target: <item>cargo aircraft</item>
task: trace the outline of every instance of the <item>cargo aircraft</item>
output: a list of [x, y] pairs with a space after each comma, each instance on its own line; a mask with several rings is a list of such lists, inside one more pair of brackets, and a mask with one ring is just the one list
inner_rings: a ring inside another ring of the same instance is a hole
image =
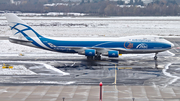
[[67, 53], [77, 53], [81, 55], [85, 55], [86, 56], [88, 60], [101, 60], [101, 56], [106, 56], [116, 58], [120, 56], [118, 55], [125, 54], [136, 54], [151, 53], [155, 53], [154, 59], [157, 60], [157, 54], [160, 52], [165, 51], [172, 48], [174, 45], [170, 42], [161, 37], [157, 36], [149, 35], [137, 36], [117, 37], [96, 37], [98, 38], [90, 37], [81, 37], [77, 38], [77, 37], [73, 38], [69, 37], [49, 38], [42, 36], [29, 26], [16, 15], [12, 13], [6, 13], [6, 18], [12, 31], [13, 35], [9, 37], [9, 41], [13, 43], [29, 46], [43, 49], [51, 51]]

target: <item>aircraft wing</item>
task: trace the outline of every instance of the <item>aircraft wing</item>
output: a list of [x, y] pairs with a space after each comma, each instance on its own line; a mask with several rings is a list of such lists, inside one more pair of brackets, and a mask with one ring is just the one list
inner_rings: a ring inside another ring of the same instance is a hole
[[94, 47], [72, 47], [68, 46], [64, 46], [62, 47], [67, 48], [71, 50], [74, 50], [79, 53], [83, 53], [85, 50], [90, 49], [94, 49], [97, 51], [95, 52], [102, 53], [107, 53], [109, 51], [119, 51], [121, 54], [121, 52], [124, 53], [132, 51], [131, 49], [119, 48], [108, 48]]

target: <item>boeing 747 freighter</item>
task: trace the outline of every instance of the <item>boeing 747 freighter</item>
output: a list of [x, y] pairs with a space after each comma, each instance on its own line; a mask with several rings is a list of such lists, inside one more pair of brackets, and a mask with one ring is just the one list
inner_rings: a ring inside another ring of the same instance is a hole
[[95, 38], [93, 37], [79, 37], [81, 38], [59, 37], [58, 39], [52, 38], [48, 38], [41, 35], [34, 30], [23, 21], [16, 15], [11, 13], [7, 13], [6, 16], [7, 20], [12, 31], [13, 35], [8, 38], [10, 42], [24, 45], [43, 49], [51, 51], [67, 53], [77, 53], [81, 55], [85, 55], [86, 56], [88, 60], [101, 60], [101, 56], [115, 57], [117, 58], [121, 54], [136, 54], [151, 53], [155, 53], [154, 59], [156, 60], [157, 58], [157, 54], [160, 52], [165, 51], [172, 48], [174, 45], [170, 42], [162, 38], [163, 37], [149, 35], [145, 36], [136, 36], [118, 37], [112, 38], [114, 37], [108, 37], [110, 38], [104, 37]]

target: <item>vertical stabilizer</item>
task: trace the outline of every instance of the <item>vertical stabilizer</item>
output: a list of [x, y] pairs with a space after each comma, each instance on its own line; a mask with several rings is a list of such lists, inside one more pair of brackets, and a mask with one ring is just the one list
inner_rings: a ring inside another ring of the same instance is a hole
[[10, 37], [11, 40], [16, 39], [26, 42], [26, 41], [31, 42], [31, 44], [37, 47], [48, 49], [50, 49], [49, 46], [48, 46], [41, 41], [41, 38], [45, 38], [44, 37], [40, 35], [34, 30], [23, 21], [16, 15], [12, 13], [8, 13], [7, 15], [6, 13], [7, 22], [8, 20], [9, 25], [11, 28], [13, 35], [11, 36]]
[[7, 22], [8, 20], [9, 25], [11, 28], [13, 35], [9, 37], [11, 38], [20, 39], [27, 40], [35, 38], [39, 38], [43, 36], [40, 35], [29, 26], [16, 15], [12, 13], [7, 13], [6, 16]]

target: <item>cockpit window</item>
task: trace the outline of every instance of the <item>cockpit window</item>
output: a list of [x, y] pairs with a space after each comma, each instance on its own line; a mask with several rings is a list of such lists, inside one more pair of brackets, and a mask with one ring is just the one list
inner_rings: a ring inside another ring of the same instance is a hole
[[159, 37], [159, 39], [165, 39], [163, 37]]

